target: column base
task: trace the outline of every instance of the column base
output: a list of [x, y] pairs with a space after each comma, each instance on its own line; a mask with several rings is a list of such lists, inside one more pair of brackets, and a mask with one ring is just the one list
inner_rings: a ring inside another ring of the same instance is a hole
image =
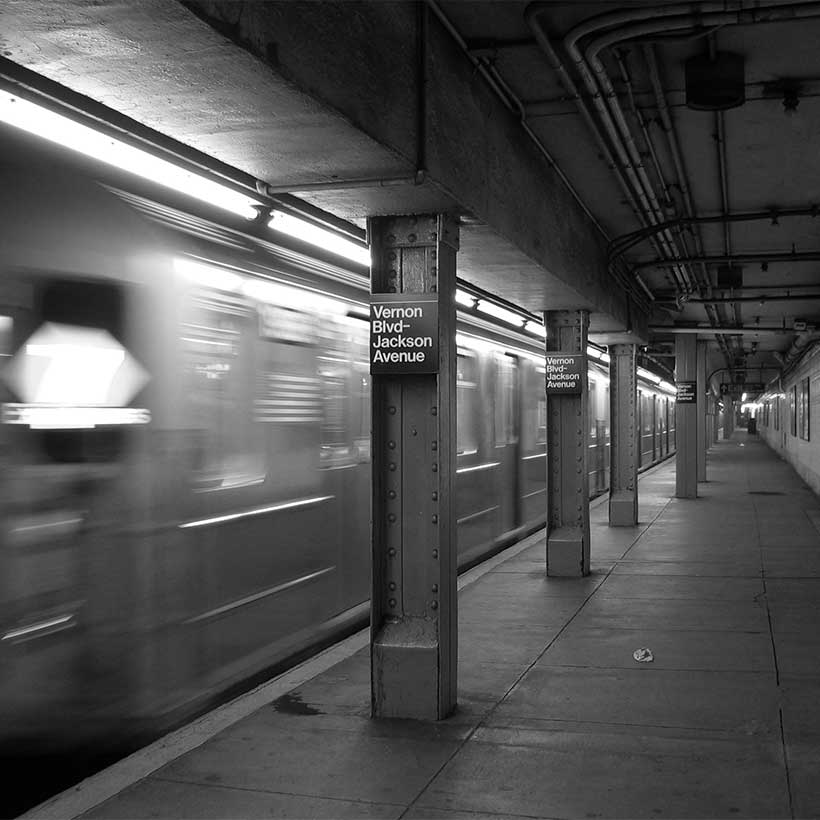
[[457, 705], [444, 702], [438, 686], [442, 677], [440, 666], [441, 654], [431, 622], [425, 619], [404, 617], [401, 621], [384, 624], [371, 643], [371, 666], [372, 718], [400, 718], [422, 720], [441, 720], [449, 716]]
[[551, 531], [547, 537], [546, 550], [547, 575], [551, 577], [582, 577], [589, 574], [589, 546], [584, 544], [583, 529], [576, 527], [563, 527]]
[[609, 505], [609, 526], [636, 526], [638, 522], [638, 510], [637, 497], [636, 493], [626, 490], [616, 492], [610, 496]]

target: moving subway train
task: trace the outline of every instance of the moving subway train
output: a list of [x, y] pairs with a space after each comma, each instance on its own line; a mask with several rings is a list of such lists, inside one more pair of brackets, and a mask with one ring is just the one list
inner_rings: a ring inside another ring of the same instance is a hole
[[[0, 748], [5, 756], [46, 750], [53, 754], [151, 737], [367, 618], [369, 593], [370, 401], [367, 342], [368, 271], [316, 258], [77, 174], [60, 159], [38, 157], [36, 164], [0, 164], [4, 188], [16, 192], [0, 202], [0, 402]], [[462, 567], [544, 524], [546, 411], [542, 339], [466, 313], [460, 317], [458, 339], [458, 552]], [[609, 449], [607, 370], [590, 362], [590, 480], [593, 493], [605, 490]], [[669, 398], [651, 382], [641, 382], [643, 460], [646, 466], [675, 450]]]

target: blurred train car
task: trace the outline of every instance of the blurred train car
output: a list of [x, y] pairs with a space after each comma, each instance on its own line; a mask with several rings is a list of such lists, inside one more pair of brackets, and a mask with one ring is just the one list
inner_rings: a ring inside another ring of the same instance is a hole
[[818, 437], [816, 422], [820, 408], [820, 348], [814, 336], [807, 334], [807, 342], [795, 343], [794, 353], [782, 375], [768, 384], [764, 393], [757, 397], [749, 395], [750, 401], [730, 405], [727, 411], [738, 415], [738, 427], [745, 426], [750, 434], [756, 432], [777, 454], [788, 462], [815, 493], [820, 493], [820, 458], [818, 454]]
[[[370, 385], [367, 330], [368, 272], [333, 263], [77, 174], [57, 159], [0, 165], [4, 187], [16, 194], [0, 201], [0, 355], [0, 402], [0, 753], [14, 755], [135, 742], [167, 729], [365, 620], [369, 613]], [[544, 525], [546, 421], [542, 340], [477, 316], [461, 314], [458, 335], [458, 442], [457, 504], [459, 564], [464, 567]], [[593, 364], [590, 373], [590, 477], [593, 494], [606, 489], [609, 441], [607, 369]], [[641, 385], [642, 423], [654, 442], [641, 450], [647, 463], [675, 450], [667, 398], [651, 384]]]

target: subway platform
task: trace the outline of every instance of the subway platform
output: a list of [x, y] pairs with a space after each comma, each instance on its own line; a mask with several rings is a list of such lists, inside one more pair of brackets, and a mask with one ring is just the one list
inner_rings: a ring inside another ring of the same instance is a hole
[[[675, 499], [674, 461], [641, 476], [639, 527], [609, 529], [603, 498], [592, 509], [592, 574], [584, 579], [546, 579], [543, 531], [459, 578], [459, 707], [453, 718], [437, 723], [370, 720], [368, 632], [360, 634], [27, 813], [26, 817], [145, 818], [582, 818], [817, 817], [820, 808], [820, 502], [787, 464], [755, 437], [742, 430], [710, 449], [707, 482], [699, 485], [698, 500]], [[634, 652], [648, 648], [652, 660], [637, 661]]]

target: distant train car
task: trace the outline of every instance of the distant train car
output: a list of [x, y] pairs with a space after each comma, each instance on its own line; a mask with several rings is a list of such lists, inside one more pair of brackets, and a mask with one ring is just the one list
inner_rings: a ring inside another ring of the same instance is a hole
[[[3, 183], [16, 195], [0, 200], [0, 355], [0, 393], [0, 750], [59, 750], [152, 736], [367, 618], [370, 580], [370, 386], [367, 326], [368, 278], [358, 272], [207, 221], [133, 193], [106, 188], [57, 164], [39, 167], [2, 166]], [[457, 342], [457, 504], [459, 564], [464, 567], [545, 524], [546, 407], [543, 340], [472, 315], [460, 315]], [[594, 365], [590, 372], [590, 481], [593, 494], [605, 491], [608, 476], [609, 407], [606, 369]], [[668, 401], [650, 385], [642, 385], [642, 465], [674, 451]]]
[[820, 460], [818, 456], [818, 445], [817, 414], [820, 403], [820, 349], [815, 342], [805, 346], [800, 356], [787, 368], [782, 376], [769, 384], [764, 394], [758, 397], [748, 396], [752, 401], [740, 405], [740, 426], [746, 426], [750, 433], [756, 432], [773, 450], [790, 463], [805, 482], [816, 493], [820, 493]]

